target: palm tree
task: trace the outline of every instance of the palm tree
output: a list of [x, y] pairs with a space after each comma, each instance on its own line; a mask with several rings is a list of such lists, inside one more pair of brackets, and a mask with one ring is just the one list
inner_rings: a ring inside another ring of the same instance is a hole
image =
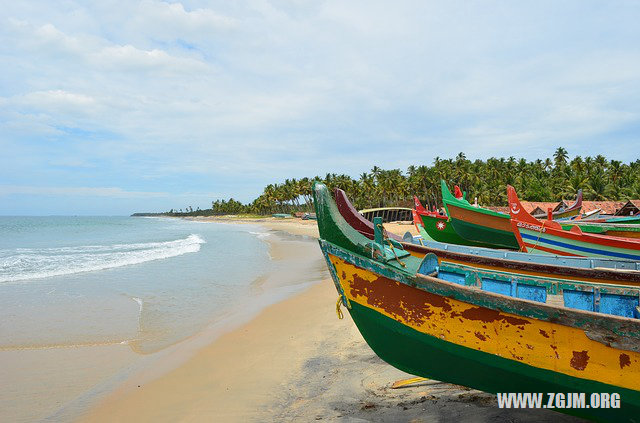
[[562, 147], [558, 147], [555, 152], [554, 155], [554, 161], [555, 167], [562, 167], [566, 165], [567, 163], [568, 155], [567, 150]]

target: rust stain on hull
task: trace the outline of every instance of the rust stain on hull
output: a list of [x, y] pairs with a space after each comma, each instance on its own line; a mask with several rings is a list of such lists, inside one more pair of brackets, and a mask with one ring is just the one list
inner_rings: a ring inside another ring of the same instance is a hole
[[486, 323], [501, 321], [516, 326], [521, 326], [529, 324], [531, 323], [527, 320], [505, 315], [499, 311], [481, 307], [475, 307], [466, 310], [461, 313], [461, 316], [470, 320], [477, 320]]
[[350, 285], [350, 294], [354, 297], [363, 296], [369, 305], [380, 308], [393, 315], [400, 317], [408, 322], [420, 325], [425, 323], [431, 315], [433, 315], [437, 308], [444, 312], [451, 311], [451, 306], [445, 298], [436, 295], [421, 291], [418, 296], [416, 290], [406, 285], [380, 277], [372, 281], [365, 280], [356, 274], [352, 274], [353, 281]]
[[577, 370], [583, 371], [588, 365], [589, 359], [588, 351], [573, 351], [573, 356], [570, 362], [571, 367]]
[[619, 361], [620, 367], [621, 369], [626, 366], [630, 366], [631, 362], [629, 355], [624, 353], [621, 353], [619, 357]]

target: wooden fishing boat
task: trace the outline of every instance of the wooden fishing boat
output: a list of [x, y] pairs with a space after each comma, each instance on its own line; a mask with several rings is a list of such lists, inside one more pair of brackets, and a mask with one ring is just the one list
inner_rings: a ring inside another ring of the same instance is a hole
[[[445, 182], [441, 180], [441, 186], [444, 204], [450, 217], [451, 223], [456, 233], [466, 240], [482, 244], [489, 247], [498, 248], [519, 249], [519, 243], [512, 229], [509, 215], [474, 206], [463, 199], [454, 197], [448, 189]], [[582, 191], [579, 191], [577, 200], [569, 209], [579, 212], [582, 202]], [[573, 224], [563, 224], [568, 230]], [[598, 228], [592, 228], [592, 232], [598, 232]]]
[[470, 241], [457, 234], [453, 228], [447, 215], [436, 212], [429, 212], [423, 207], [418, 198], [414, 196], [415, 211], [421, 220], [423, 228], [431, 239], [441, 242], [446, 243], [462, 245], [471, 245], [491, 247], [491, 245]]
[[[581, 188], [577, 194], [574, 204], [564, 210], [560, 210], [552, 213], [552, 220], [567, 218], [574, 216], [579, 216], [582, 206], [583, 196]], [[534, 215], [534, 217], [541, 219], [547, 218], [547, 213], [543, 213], [538, 215]]]
[[[414, 211], [414, 224], [422, 236], [421, 240], [416, 244], [412, 235], [402, 238], [401, 247], [414, 257], [421, 258], [428, 254], [435, 254], [441, 267], [443, 277], [453, 281], [461, 281], [467, 278], [489, 278], [504, 282], [507, 274], [509, 278], [516, 277], [526, 279], [534, 278], [552, 280], [562, 284], [561, 290], [580, 290], [582, 285], [573, 284], [583, 282], [640, 287], [640, 262], [633, 262], [622, 259], [570, 257], [483, 248], [479, 247], [448, 244], [431, 240], [423, 228], [420, 219]], [[336, 190], [336, 202], [340, 215], [347, 223], [356, 221], [358, 213], [351, 205], [345, 194]], [[374, 239], [374, 228], [372, 223], [369, 230], [354, 229], [370, 239]], [[617, 290], [607, 291], [610, 287], [604, 286], [605, 294], [625, 294]], [[626, 305], [628, 314], [633, 311], [633, 302]], [[556, 290], [549, 293], [558, 293]]]
[[622, 238], [586, 233], [581, 230], [579, 225], [575, 225], [569, 230], [565, 230], [555, 221], [539, 221], [524, 210], [513, 187], [508, 185], [507, 189], [512, 228], [520, 246], [523, 251], [570, 256], [618, 258], [636, 261], [640, 261], [640, 240], [627, 238]]
[[[534, 285], [518, 279], [510, 280], [516, 287], [507, 294], [494, 287], [488, 279], [477, 279], [462, 283], [443, 280], [435, 255], [429, 254], [422, 259], [412, 256], [401, 248], [386, 245], [381, 230], [376, 230], [373, 241], [351, 228], [341, 216], [323, 184], [316, 183], [313, 188], [320, 238], [319, 243], [339, 295], [339, 303], [347, 308], [363, 337], [377, 355], [390, 364], [408, 373], [462, 385], [489, 392], [541, 392], [584, 393], [588, 401], [592, 393], [619, 393], [621, 401], [620, 409], [577, 408], [557, 410], [584, 417], [603, 420], [635, 421], [640, 414], [640, 319], [573, 309], [565, 304], [563, 294], [538, 298]], [[634, 298], [638, 299], [638, 289], [627, 288]], [[554, 282], [550, 281], [541, 285], [546, 291]]]
[[449, 190], [444, 180], [442, 180], [441, 185], [443, 201], [452, 225], [456, 233], [466, 240], [491, 246], [497, 248], [519, 249], [519, 245], [511, 227], [509, 215], [497, 212], [479, 207], [475, 207], [466, 200], [454, 197]]

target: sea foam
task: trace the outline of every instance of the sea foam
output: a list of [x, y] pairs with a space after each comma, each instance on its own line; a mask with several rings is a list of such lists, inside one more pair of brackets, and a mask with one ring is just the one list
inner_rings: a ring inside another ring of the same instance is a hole
[[48, 248], [20, 248], [0, 250], [0, 282], [8, 282], [72, 274], [91, 271], [102, 270], [151, 261], [165, 259], [199, 251], [202, 244], [206, 242], [198, 234], [192, 234], [183, 239], [161, 242], [102, 245], [75, 246]]

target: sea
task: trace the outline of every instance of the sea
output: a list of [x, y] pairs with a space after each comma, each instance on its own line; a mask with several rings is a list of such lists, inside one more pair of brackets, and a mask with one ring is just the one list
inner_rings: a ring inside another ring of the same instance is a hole
[[[14, 364], [26, 366], [19, 357], [44, 356], [36, 351], [83, 349], [90, 352], [92, 347], [124, 345], [137, 355], [152, 355], [181, 342], [208, 328], [238, 325], [268, 305], [300, 291], [324, 276], [322, 258], [316, 243], [312, 238], [293, 236], [254, 225], [229, 224], [156, 217], [56, 217], [0, 217], [0, 349]], [[19, 402], [30, 397], [29, 386], [18, 388], [20, 376], [0, 363], [0, 374], [17, 379], [10, 391], [0, 389], [0, 405], [13, 404], [11, 395], [20, 395]], [[296, 252], [308, 250], [308, 254], [295, 254], [301, 260], [274, 260], [271, 240], [286, 244]], [[86, 396], [87, 386], [82, 386], [57, 402], [61, 410], [81, 392]], [[56, 410], [51, 407], [36, 417], [56, 416]], [[89, 383], [98, 386], [105, 375]], [[130, 366], [117, 372], [133, 371]], [[51, 378], [55, 377], [54, 370], [49, 369]], [[20, 413], [9, 417], [20, 419]]]

